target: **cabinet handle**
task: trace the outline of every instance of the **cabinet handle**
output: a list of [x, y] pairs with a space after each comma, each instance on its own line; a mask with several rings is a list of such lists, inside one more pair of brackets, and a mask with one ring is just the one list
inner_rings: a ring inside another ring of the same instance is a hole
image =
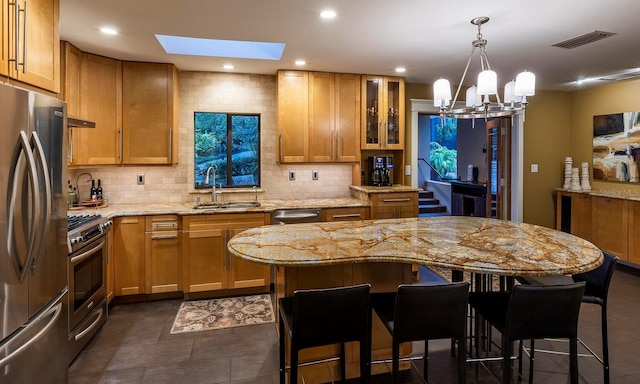
[[358, 213], [353, 213], [355, 214], [343, 214], [335, 215], [331, 216], [335, 219], [344, 218], [360, 217], [362, 215]]
[[383, 199], [383, 202], [404, 202], [411, 201], [411, 199], [409, 198], [396, 198], [394, 199]]
[[172, 128], [169, 128], [168, 147], [168, 163], [171, 163], [172, 161]]
[[153, 229], [160, 228], [165, 228], [176, 229], [177, 227], [177, 222], [159, 222], [157, 223], [153, 223], [152, 225]]
[[336, 160], [339, 160], [341, 151], [340, 152], [341, 146], [341, 137], [339, 133], [340, 132], [336, 132]]
[[177, 239], [178, 237], [177, 233], [173, 233], [175, 234], [163, 235], [152, 235], [151, 238], [152, 240], [171, 239]]
[[73, 134], [74, 130], [73, 129], [69, 129], [69, 151], [68, 160], [70, 164], [73, 164]]
[[227, 269], [227, 258], [228, 254], [227, 249], [227, 244], [228, 240], [227, 237], [227, 233], [225, 232], [223, 236], [223, 242], [224, 246], [223, 251], [223, 269]]
[[119, 155], [118, 157], [120, 162], [122, 163], [123, 161], [123, 129], [121, 126], [119, 129]]
[[20, 32], [19, 23], [19, 16], [20, 8], [17, 0], [15, 2], [9, 4], [13, 4], [15, 8], [15, 20], [14, 24], [15, 26], [14, 37], [15, 35], [14, 42], [14, 49], [15, 59], [11, 59], [14, 61], [15, 65], [14, 64], [15, 71], [19, 71], [19, 59], [18, 55], [19, 49], [19, 30]]
[[283, 162], [283, 149], [282, 145], [283, 145], [282, 133], [280, 133], [279, 136], [279, 146], [280, 158], [280, 162]]
[[24, 34], [23, 38], [24, 42], [23, 47], [23, 60], [22, 64], [23, 68], [23, 73], [26, 74], [27, 72], [27, 34], [28, 28], [27, 30], [28, 16], [28, 4], [26, 0], [24, 3], [24, 22], [23, 26]]

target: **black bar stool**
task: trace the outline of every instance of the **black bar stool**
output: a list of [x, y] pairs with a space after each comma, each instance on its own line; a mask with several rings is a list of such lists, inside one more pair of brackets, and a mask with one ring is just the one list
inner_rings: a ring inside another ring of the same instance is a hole
[[[578, 384], [577, 337], [579, 309], [585, 288], [585, 282], [566, 285], [550, 285], [546, 286], [518, 285], [514, 286], [511, 292], [472, 292], [469, 296], [469, 302], [476, 312], [502, 333], [501, 350], [503, 365], [503, 384], [511, 384], [512, 369], [511, 365], [512, 345], [514, 341], [520, 341], [518, 359], [522, 362], [522, 350], [521, 341], [548, 338], [564, 338], [569, 339], [570, 349], [570, 384]], [[530, 370], [530, 382], [532, 379], [532, 370]]]
[[289, 336], [291, 342], [290, 365], [290, 383], [296, 384], [298, 375], [298, 354], [301, 349], [334, 344], [340, 344], [341, 383], [345, 381], [345, 342], [358, 341], [360, 346], [360, 368], [361, 382], [368, 384], [370, 380], [370, 369], [371, 351], [370, 347], [371, 329], [371, 312], [369, 304], [370, 283], [356, 286], [323, 289], [297, 290], [292, 297], [280, 298], [279, 304], [280, 383], [285, 384], [286, 380], [285, 375], [286, 368], [285, 359], [285, 336]]
[[[569, 284], [575, 282], [586, 282], [585, 292], [581, 302], [600, 305], [601, 312], [602, 358], [578, 337], [578, 341], [585, 349], [603, 365], [604, 384], [610, 384], [610, 373], [608, 343], [607, 306], [608, 291], [612, 277], [618, 258], [610, 253], [603, 251], [604, 259], [603, 263], [597, 268], [591, 271], [571, 276], [547, 277], [521, 277], [517, 280], [523, 284], [539, 285], [560, 284]], [[534, 359], [534, 352], [548, 352], [544, 350], [537, 350], [533, 349], [530, 354], [530, 366], [533, 367]], [[553, 353], [558, 354], [555, 350]]]
[[429, 285], [400, 285], [397, 292], [387, 293], [375, 293], [371, 295], [371, 306], [392, 336], [392, 375], [394, 384], [399, 384], [399, 348], [401, 343], [425, 340], [424, 371], [424, 379], [427, 380], [428, 372], [428, 344], [429, 340], [452, 338], [457, 341], [458, 349], [458, 383], [464, 384], [466, 380], [465, 364], [466, 360], [466, 332], [467, 300], [469, 292], [469, 282], [460, 282], [456, 283]]

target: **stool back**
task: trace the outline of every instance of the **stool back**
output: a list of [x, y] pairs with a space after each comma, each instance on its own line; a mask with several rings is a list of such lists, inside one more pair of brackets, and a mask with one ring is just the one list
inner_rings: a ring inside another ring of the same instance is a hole
[[607, 298], [608, 291], [612, 276], [618, 258], [610, 253], [603, 251], [604, 261], [597, 269], [583, 273], [573, 275], [573, 280], [577, 282], [586, 282], [585, 295], [586, 297], [584, 301], [596, 303], [602, 305]]
[[397, 292], [394, 316], [393, 329], [394, 337], [400, 342], [449, 338], [464, 338], [465, 330], [469, 286], [468, 282], [431, 285], [400, 285]]
[[580, 306], [585, 287], [585, 282], [572, 284], [536, 286], [530, 285], [518, 285], [514, 286], [509, 302], [503, 337], [508, 340], [554, 338], [577, 338], [578, 319]]
[[292, 328], [297, 348], [302, 349], [317, 346], [347, 342], [368, 340], [370, 332], [371, 316], [369, 301], [370, 284], [324, 289], [298, 290], [294, 292]]

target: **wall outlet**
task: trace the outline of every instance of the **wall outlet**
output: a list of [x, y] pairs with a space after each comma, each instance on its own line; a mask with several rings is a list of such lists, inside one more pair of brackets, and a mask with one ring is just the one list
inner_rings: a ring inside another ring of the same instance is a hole
[[144, 185], [145, 183], [145, 175], [144, 173], [141, 173], [137, 174], [137, 184], [140, 185]]
[[411, 174], [411, 165], [405, 165], [405, 168], [404, 173], [406, 176], [410, 176]]
[[289, 171], [289, 179], [290, 181], [294, 181], [295, 179], [295, 171]]
[[313, 170], [312, 173], [312, 180], [318, 180], [318, 178], [319, 174], [317, 170]]
[[533, 173], [537, 173], [539, 170], [538, 164], [531, 164], [531, 172]]

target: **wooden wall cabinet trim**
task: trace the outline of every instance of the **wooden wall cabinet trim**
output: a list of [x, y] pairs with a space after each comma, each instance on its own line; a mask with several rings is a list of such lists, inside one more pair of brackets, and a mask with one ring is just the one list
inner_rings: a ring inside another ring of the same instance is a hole
[[145, 225], [145, 216], [128, 216], [124, 217], [115, 218], [114, 225], [115, 279], [115, 295], [118, 296], [141, 294], [145, 294], [145, 241], [144, 237]]
[[178, 91], [177, 87], [178, 75], [177, 68], [172, 64], [129, 62], [124, 62], [122, 79], [123, 125], [123, 164], [178, 164]]
[[[2, 29], [0, 33], [2, 49], [2, 57], [0, 61], [2, 65], [0, 73], [18, 81], [55, 93], [60, 93], [60, 50], [59, 27], [59, 0], [15, 0], [15, 4], [9, 4], [10, 0], [2, 0]], [[19, 18], [20, 28], [16, 37], [16, 22], [15, 9], [16, 5], [20, 8]], [[26, 31], [22, 27], [26, 21]], [[18, 52], [16, 52], [16, 40], [18, 45]], [[16, 58], [19, 64], [16, 69]]]

